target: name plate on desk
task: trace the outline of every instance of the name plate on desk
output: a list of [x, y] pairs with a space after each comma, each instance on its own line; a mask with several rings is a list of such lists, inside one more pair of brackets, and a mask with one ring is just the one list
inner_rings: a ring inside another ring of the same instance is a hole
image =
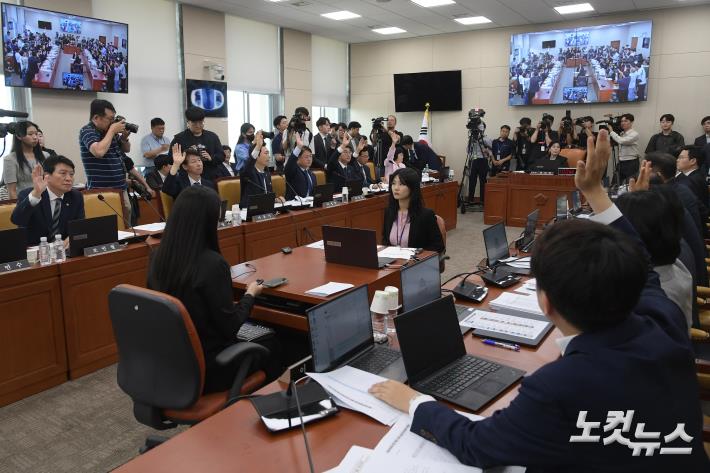
[[102, 254], [118, 251], [123, 247], [117, 242], [107, 244], [90, 247], [84, 249], [84, 255], [88, 257], [95, 256]]
[[356, 195], [358, 196], [354, 196], [351, 198], [351, 202], [355, 202], [363, 200], [364, 200], [367, 198], [363, 195]]
[[276, 213], [267, 213], [263, 214], [257, 215], [252, 216], [252, 221], [255, 222], [260, 222], [268, 220], [273, 219], [276, 217]]
[[0, 264], [0, 273], [7, 273], [20, 270], [22, 269], [26, 269], [32, 266], [27, 259], [22, 260]]
[[333, 200], [331, 201], [323, 202], [322, 207], [325, 208], [329, 208], [340, 204], [340, 202]]

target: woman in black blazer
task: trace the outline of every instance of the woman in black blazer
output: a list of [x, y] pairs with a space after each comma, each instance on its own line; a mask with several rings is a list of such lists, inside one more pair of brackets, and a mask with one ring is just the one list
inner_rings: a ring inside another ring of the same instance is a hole
[[[261, 291], [263, 287], [254, 282], [249, 285], [245, 294], [235, 305], [229, 264], [220, 253], [217, 234], [217, 225], [220, 209], [220, 197], [212, 189], [202, 186], [192, 186], [181, 192], [174, 204], [159, 246], [150, 264], [147, 284], [148, 288], [167, 293], [181, 300], [190, 315], [201, 342], [204, 354], [206, 372], [203, 393], [224, 391], [230, 389], [239, 366], [221, 366], [216, 361], [216, 356], [223, 350], [237, 341], [236, 335], [243, 323], [249, 318], [255, 298]], [[268, 379], [274, 379], [283, 371], [278, 354], [278, 346], [274, 338], [263, 343], [272, 352], [268, 360], [262, 360], [262, 367], [266, 372]]]
[[548, 147], [547, 153], [531, 164], [531, 169], [536, 169], [547, 172], [557, 172], [560, 167], [569, 167], [568, 162], [566, 157], [560, 155], [561, 150], [561, 146], [559, 142], [552, 142]]
[[421, 193], [419, 173], [411, 168], [404, 168], [396, 171], [390, 175], [390, 194], [389, 203], [385, 213], [383, 232], [383, 241], [384, 245], [418, 248], [442, 253], [445, 249], [442, 236], [438, 226], [435, 214], [431, 209], [425, 208]]

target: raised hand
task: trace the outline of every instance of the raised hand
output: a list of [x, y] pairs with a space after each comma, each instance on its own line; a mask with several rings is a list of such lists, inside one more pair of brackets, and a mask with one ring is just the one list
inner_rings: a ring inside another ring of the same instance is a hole
[[303, 142], [302, 138], [300, 134], [296, 133], [295, 136], [296, 147], [301, 148], [303, 147]]
[[186, 157], [184, 152], [183, 152], [180, 143], [175, 143], [172, 148], [173, 166], [171, 166], [177, 170], [184, 161]]
[[608, 161], [611, 155], [611, 146], [608, 131], [601, 129], [595, 142], [593, 134], [588, 137], [586, 162], [580, 160], [577, 164], [577, 171], [575, 177], [575, 183], [577, 188], [582, 191], [594, 212], [599, 213], [604, 211], [612, 205], [611, 201], [602, 186], [602, 178], [606, 175]]
[[631, 192], [635, 192], [644, 190], [648, 190], [650, 187], [650, 179], [652, 171], [650, 161], [644, 161], [640, 168], [639, 174], [637, 179], [633, 178], [630, 178], [629, 183], [629, 189]]
[[263, 134], [262, 130], [259, 130], [255, 135], [255, 142], [257, 147], [259, 147], [263, 146], [264, 142]]
[[41, 165], [36, 165], [32, 172], [32, 176], [33, 188], [32, 195], [36, 198], [41, 198], [42, 194], [47, 188], [47, 184], [48, 176], [44, 176], [44, 171]]
[[347, 147], [349, 144], [351, 140], [351, 139], [348, 133], [344, 133], [343, 135], [342, 142], [343, 143], [341, 143], [343, 147]]

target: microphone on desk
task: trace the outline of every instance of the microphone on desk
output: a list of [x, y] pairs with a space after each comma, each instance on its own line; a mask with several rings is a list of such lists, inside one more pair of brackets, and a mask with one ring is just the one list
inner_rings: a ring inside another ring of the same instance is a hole
[[243, 179], [249, 183], [256, 186], [260, 189], [264, 191], [264, 193], [269, 193], [269, 191], [263, 186], [259, 183], [253, 181], [246, 176], [240, 176], [240, 179]]
[[[303, 199], [296, 191], [290, 183], [289, 183], [284, 174], [283, 171], [279, 171], [277, 170], [278, 175], [284, 178], [284, 182], [288, 187], [294, 194], [295, 200], [296, 198], [300, 205], [305, 205]], [[310, 175], [308, 175], [308, 179], [310, 179]]]
[[[157, 210], [152, 204], [148, 198], [143, 194], [139, 194], [142, 199], [146, 202], [153, 212], [159, 218], [161, 222], [165, 223], [166, 222], [164, 218]], [[162, 192], [159, 190], [154, 191], [157, 193]]]
[[138, 239], [138, 236], [135, 230], [132, 226], [130, 226], [123, 215], [118, 213], [108, 202], [103, 195], [104, 194], [99, 194], [98, 193], [97, 198], [111, 209], [116, 216], [117, 216], [123, 221], [124, 225], [132, 231], [135, 239]]

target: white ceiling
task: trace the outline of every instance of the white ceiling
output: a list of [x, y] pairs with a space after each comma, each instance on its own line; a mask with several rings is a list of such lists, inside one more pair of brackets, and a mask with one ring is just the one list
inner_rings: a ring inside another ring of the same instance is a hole
[[[238, 16], [352, 43], [414, 37], [471, 30], [545, 23], [568, 19], [583, 18], [619, 12], [685, 6], [710, 3], [710, 0], [588, 0], [595, 8], [594, 12], [571, 15], [560, 15], [552, 8], [559, 5], [580, 3], [586, 0], [456, 0], [455, 4], [425, 9], [407, 0], [292, 0], [276, 3], [265, 0], [182, 0], [180, 2], [228, 13]], [[454, 22], [453, 18], [461, 15], [472, 16], [485, 16], [493, 21], [487, 24], [467, 26]], [[362, 16], [353, 20], [336, 21], [325, 18], [319, 15], [346, 9]], [[407, 33], [384, 36], [369, 30], [375, 27], [394, 26], [405, 29]]]

